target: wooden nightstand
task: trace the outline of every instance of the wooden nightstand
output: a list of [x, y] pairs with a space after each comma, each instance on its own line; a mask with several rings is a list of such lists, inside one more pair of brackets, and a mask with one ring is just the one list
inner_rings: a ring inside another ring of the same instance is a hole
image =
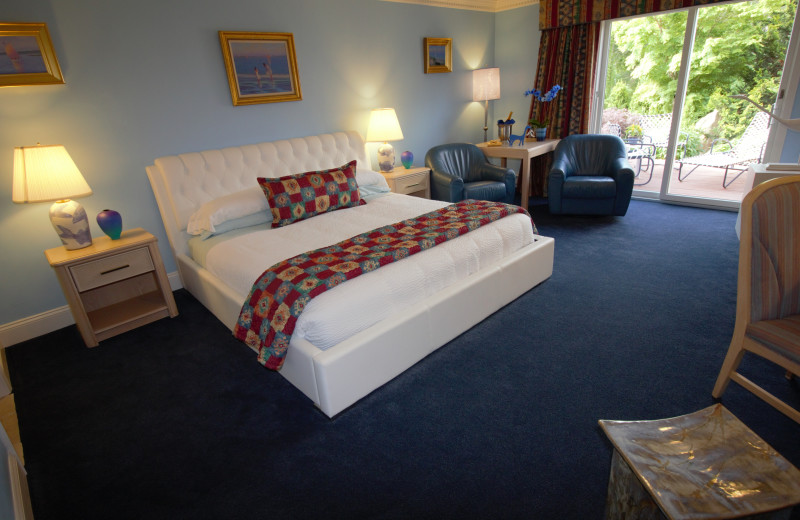
[[426, 167], [413, 167], [407, 170], [403, 167], [399, 167], [390, 172], [381, 172], [386, 179], [392, 192], [396, 193], [416, 196], [430, 199], [430, 169]]
[[95, 347], [103, 340], [167, 316], [176, 317], [178, 312], [157, 245], [157, 239], [143, 228], [124, 231], [119, 239], [113, 240], [106, 236], [95, 238], [91, 246], [72, 251], [61, 247], [46, 250], [45, 254], [60, 283], [78, 328], [87, 347]]

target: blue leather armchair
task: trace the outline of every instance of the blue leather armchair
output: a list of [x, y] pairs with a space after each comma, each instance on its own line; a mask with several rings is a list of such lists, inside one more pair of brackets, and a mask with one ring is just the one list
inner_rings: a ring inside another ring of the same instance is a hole
[[489, 163], [481, 150], [476, 145], [465, 143], [454, 143], [435, 146], [428, 151], [425, 158], [426, 166], [431, 169], [431, 195], [432, 199], [450, 202], [456, 202], [466, 199], [486, 200], [500, 202], [513, 203], [516, 183], [516, 175], [513, 170], [499, 167]]
[[634, 172], [627, 160], [625, 144], [619, 137], [612, 135], [590, 135], [571, 135], [561, 140], [556, 147], [548, 179], [548, 201], [550, 214], [614, 215], [621, 216], [626, 214], [632, 194], [634, 179]]

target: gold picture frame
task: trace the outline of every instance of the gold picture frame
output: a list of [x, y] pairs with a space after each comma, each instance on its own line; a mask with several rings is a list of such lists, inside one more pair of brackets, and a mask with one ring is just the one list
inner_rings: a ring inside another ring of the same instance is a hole
[[235, 32], [228, 31], [218, 31], [233, 103], [235, 106], [301, 100], [302, 96], [296, 60], [294, 43], [292, 33]]
[[18, 86], [52, 84], [63, 84], [64, 81], [46, 24], [42, 23], [0, 23], [0, 86]]
[[452, 38], [425, 38], [424, 40], [424, 71], [426, 74], [431, 73], [441, 73], [452, 72]]

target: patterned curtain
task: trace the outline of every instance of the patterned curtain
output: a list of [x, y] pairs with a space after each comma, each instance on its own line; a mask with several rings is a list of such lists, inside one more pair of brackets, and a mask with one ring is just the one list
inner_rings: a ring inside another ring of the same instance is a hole
[[702, 5], [717, 3], [725, 0], [540, 0], [539, 6], [540, 12], [539, 29], [544, 30], [559, 27], [566, 27], [581, 24], [590, 23], [630, 16], [655, 12], [659, 12]]
[[588, 129], [590, 106], [594, 84], [594, 74], [596, 51], [599, 41], [599, 22], [543, 31], [540, 38], [538, 67], [535, 79], [535, 86], [544, 93], [557, 83], [563, 88], [552, 102], [541, 102], [533, 98], [531, 103], [530, 118], [549, 121], [548, 130], [548, 138], [559, 138], [576, 133], [585, 133]]
[[[591, 112], [590, 108], [594, 85], [594, 74], [596, 51], [599, 41], [600, 23], [591, 23], [542, 31], [539, 47], [539, 58], [534, 87], [544, 92], [557, 84], [563, 88], [552, 102], [541, 102], [533, 97], [529, 113], [529, 118], [548, 121], [547, 138], [560, 138], [569, 135], [587, 132]], [[552, 154], [547, 154], [535, 159], [532, 169], [531, 196], [547, 196], [546, 183]]]

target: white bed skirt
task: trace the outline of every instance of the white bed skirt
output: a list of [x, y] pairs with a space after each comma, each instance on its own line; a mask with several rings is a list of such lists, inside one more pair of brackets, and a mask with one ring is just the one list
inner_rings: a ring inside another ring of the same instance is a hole
[[[554, 242], [552, 238], [536, 236], [536, 241], [494, 265], [484, 269], [425, 299], [404, 312], [376, 324], [324, 352], [304, 339], [293, 338], [280, 374], [305, 394], [329, 417], [336, 415], [398, 375], [435, 350], [470, 328], [552, 275]], [[238, 318], [242, 303], [239, 296], [187, 256], [178, 256], [178, 262], [184, 286], [232, 330]]]

